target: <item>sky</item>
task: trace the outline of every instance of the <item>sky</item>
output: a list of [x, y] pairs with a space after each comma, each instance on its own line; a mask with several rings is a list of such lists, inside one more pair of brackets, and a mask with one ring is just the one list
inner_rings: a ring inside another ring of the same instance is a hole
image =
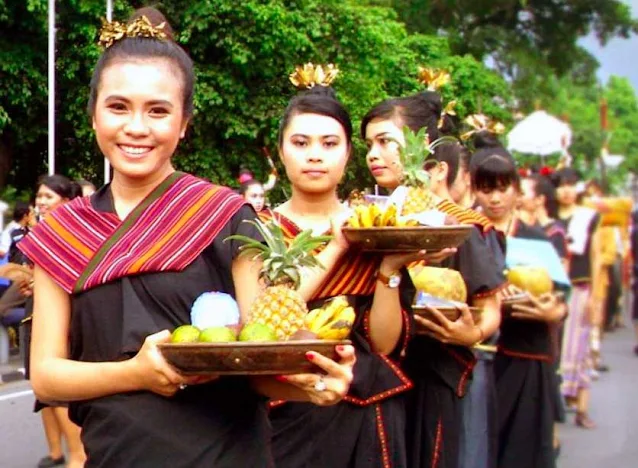
[[[624, 76], [630, 79], [634, 89], [638, 91], [638, 66], [636, 66], [635, 58], [638, 51], [638, 36], [634, 35], [629, 39], [613, 39], [607, 43], [605, 47], [601, 46], [593, 34], [580, 40], [580, 43], [595, 56], [600, 63], [600, 67], [598, 71], [598, 77], [604, 83], [606, 83], [610, 75]], [[631, 5], [633, 16], [638, 18], [638, 0], [626, 0], [627, 4]]]

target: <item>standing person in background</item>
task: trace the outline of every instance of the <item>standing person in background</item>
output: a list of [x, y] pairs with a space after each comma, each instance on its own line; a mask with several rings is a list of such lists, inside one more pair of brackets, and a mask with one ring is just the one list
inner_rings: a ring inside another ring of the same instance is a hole
[[[46, 468], [65, 464], [69, 468], [79, 468], [83, 466], [86, 458], [80, 438], [80, 428], [69, 419], [67, 404], [58, 402], [44, 402], [36, 399], [34, 411], [40, 412], [50, 453], [39, 461], [38, 468]], [[36, 207], [42, 221], [46, 219], [52, 211], [74, 199], [81, 196], [81, 188], [78, 184], [61, 175], [42, 176], [38, 183], [35, 201]], [[23, 325], [25, 329], [25, 361], [26, 379], [30, 378], [30, 356], [33, 303], [32, 290], [33, 284], [25, 292], [29, 297], [26, 306], [26, 313], [27, 317]], [[64, 456], [62, 442], [63, 436], [66, 441], [69, 454], [68, 464]]]
[[94, 184], [84, 179], [80, 179], [75, 182], [81, 187], [82, 192], [82, 196], [89, 196], [93, 194], [96, 190], [96, 188]]
[[569, 264], [569, 274], [572, 285], [572, 290], [568, 304], [569, 312], [565, 324], [561, 357], [561, 372], [563, 377], [562, 392], [568, 404], [577, 406], [576, 425], [585, 429], [595, 429], [595, 423], [588, 415], [589, 405], [591, 370], [591, 335], [592, 325], [601, 323], [601, 305], [591, 293], [591, 285], [600, 281], [601, 266], [598, 256], [598, 247], [595, 242], [600, 216], [593, 210], [579, 205], [579, 189], [580, 175], [573, 169], [568, 167], [558, 170], [552, 177], [557, 192], [558, 210], [558, 219], [567, 233], [570, 257]]
[[267, 209], [266, 204], [265, 191], [263, 185], [258, 181], [254, 179], [248, 179], [242, 183], [239, 189], [240, 194], [247, 202], [251, 204], [257, 213], [260, 213], [262, 210]]
[[29, 204], [22, 201], [17, 201], [13, 210], [13, 218], [2, 231], [0, 235], [0, 257], [3, 257], [8, 254], [11, 246], [11, 232], [21, 227], [20, 220], [24, 218], [28, 212]]

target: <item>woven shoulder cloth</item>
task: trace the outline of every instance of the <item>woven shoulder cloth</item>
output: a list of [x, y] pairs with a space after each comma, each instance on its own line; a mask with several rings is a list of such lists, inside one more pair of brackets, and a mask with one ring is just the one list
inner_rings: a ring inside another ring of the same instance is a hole
[[54, 210], [20, 242], [19, 248], [29, 259], [42, 268], [68, 293], [78, 293], [126, 276], [165, 271], [181, 271], [194, 261], [213, 240], [230, 219], [245, 203], [244, 199], [225, 187], [216, 186], [188, 174], [175, 172], [166, 179], [122, 221], [115, 213], [98, 211], [93, 208], [89, 198], [79, 198]]
[[479, 231], [483, 234], [488, 233], [493, 227], [493, 225], [488, 218], [474, 210], [465, 208], [447, 200], [442, 200], [437, 205], [435, 209], [455, 218], [461, 224], [470, 224], [476, 226]]
[[[345, 254], [329, 274], [324, 282], [317, 290], [311, 299], [311, 301], [343, 295], [369, 295], [374, 294], [376, 282], [376, 273], [380, 264], [381, 256], [352, 251]], [[279, 223], [283, 230], [286, 238], [291, 240], [302, 231], [295, 223], [279, 213], [270, 211], [266, 212], [261, 211], [259, 216], [262, 221], [275, 220]]]

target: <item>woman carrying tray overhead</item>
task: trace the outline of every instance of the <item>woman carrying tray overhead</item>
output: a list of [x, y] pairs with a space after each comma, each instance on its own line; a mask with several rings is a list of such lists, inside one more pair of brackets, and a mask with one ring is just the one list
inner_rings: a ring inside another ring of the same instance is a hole
[[304, 274], [299, 292], [312, 309], [337, 296], [345, 296], [356, 313], [351, 339], [356, 350], [355, 378], [348, 394], [340, 404], [327, 408], [319, 408], [303, 403], [280, 402], [273, 405], [270, 414], [274, 432], [273, 444], [276, 466], [286, 468], [358, 467], [365, 468], [408, 467], [404, 443], [405, 413], [403, 394], [411, 388], [411, 383], [398, 367], [398, 360], [409, 338], [411, 302], [415, 292], [404, 265], [430, 256], [424, 252], [395, 255], [364, 254], [349, 247], [341, 232], [341, 225], [351, 213], [338, 200], [337, 190], [352, 151], [352, 125], [349, 115], [329, 85], [339, 71], [335, 67], [306, 64], [291, 75], [291, 81], [302, 91], [290, 101], [281, 121], [279, 136], [279, 153], [292, 187], [292, 198], [274, 210], [274, 214], [261, 219], [276, 219], [289, 239], [308, 229], [317, 234], [331, 233], [334, 238], [315, 254], [325, 269], [315, 269]]
[[[498, 403], [497, 409], [499, 438], [498, 457], [498, 466], [504, 468], [515, 466], [523, 468], [546, 468], [554, 466], [553, 433], [554, 411], [554, 383], [550, 334], [550, 324], [562, 319], [566, 310], [551, 293], [532, 298], [532, 305], [514, 305], [512, 315], [503, 319], [494, 366]], [[482, 211], [504, 235], [549, 241], [541, 229], [528, 226], [516, 218], [515, 210], [520, 190], [520, 180], [514, 160], [504, 148], [495, 141], [494, 146], [484, 146], [474, 154], [471, 161], [472, 184], [475, 189], [476, 199]]]
[[[483, 309], [482, 321], [475, 323], [467, 307], [463, 305], [460, 318], [455, 321], [448, 320], [437, 309], [430, 309], [437, 322], [420, 317], [414, 317], [426, 333], [415, 337], [409, 344], [404, 367], [414, 382], [415, 388], [408, 400], [408, 424], [406, 434], [410, 467], [441, 467], [458, 468], [459, 438], [461, 427], [461, 399], [465, 394], [476, 361], [470, 347], [492, 335], [498, 328], [500, 315], [497, 292], [503, 283], [502, 272], [497, 269], [491, 251], [479, 229], [475, 227], [467, 241], [458, 247], [457, 252], [440, 265], [458, 271], [465, 283], [470, 304]], [[377, 183], [392, 192], [401, 185], [404, 171], [424, 169], [426, 153], [416, 168], [405, 168], [400, 160], [400, 150], [406, 143], [402, 128], [407, 127], [414, 132], [426, 129], [430, 142], [437, 139], [442, 118], [441, 98], [436, 92], [429, 90], [415, 95], [387, 100], [378, 104], [367, 113], [362, 122], [361, 133], [368, 147], [367, 163]], [[422, 193], [427, 202], [420, 210], [434, 210], [477, 226], [482, 225], [474, 221], [479, 217], [458, 207], [444, 194], [445, 198], [439, 197], [426, 187]], [[423, 69], [421, 74], [435, 82], [446, 81], [441, 73]]]
[[242, 221], [256, 218], [254, 210], [230, 190], [173, 170], [171, 159], [179, 140], [183, 138], [193, 110], [193, 62], [174, 41], [166, 19], [153, 7], [137, 11], [128, 24], [107, 23], [101, 31], [101, 42], [105, 47], [92, 77], [89, 108], [98, 145], [113, 167], [113, 181], [88, 198], [79, 198], [55, 210], [20, 243], [20, 248], [36, 264], [31, 379], [37, 397], [47, 400], [70, 401], [71, 418], [82, 427], [82, 439], [88, 456], [86, 467], [134, 467], [145, 466], [204, 467], [272, 466], [266, 397], [318, 402], [324, 405], [337, 403], [347, 391], [355, 354], [349, 345], [338, 351], [343, 361], [339, 364], [315, 354], [308, 355], [327, 375], [306, 374], [289, 377], [287, 385], [271, 379], [183, 377], [167, 364], [157, 346], [169, 339], [171, 329], [190, 322], [189, 310], [196, 298], [206, 291], [220, 291], [235, 295], [245, 321], [247, 310], [259, 290], [258, 265], [237, 256], [239, 242], [222, 242], [231, 234], [257, 235], [251, 224]]

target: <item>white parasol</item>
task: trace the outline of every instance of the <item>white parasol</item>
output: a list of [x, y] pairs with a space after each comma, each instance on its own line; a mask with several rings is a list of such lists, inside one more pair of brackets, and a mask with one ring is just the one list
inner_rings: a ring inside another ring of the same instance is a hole
[[507, 136], [508, 144], [508, 150], [523, 153], [545, 156], [556, 153], [566, 154], [571, 143], [572, 135], [571, 129], [569, 125], [544, 111], [540, 110], [532, 113], [518, 123], [510, 132]]

